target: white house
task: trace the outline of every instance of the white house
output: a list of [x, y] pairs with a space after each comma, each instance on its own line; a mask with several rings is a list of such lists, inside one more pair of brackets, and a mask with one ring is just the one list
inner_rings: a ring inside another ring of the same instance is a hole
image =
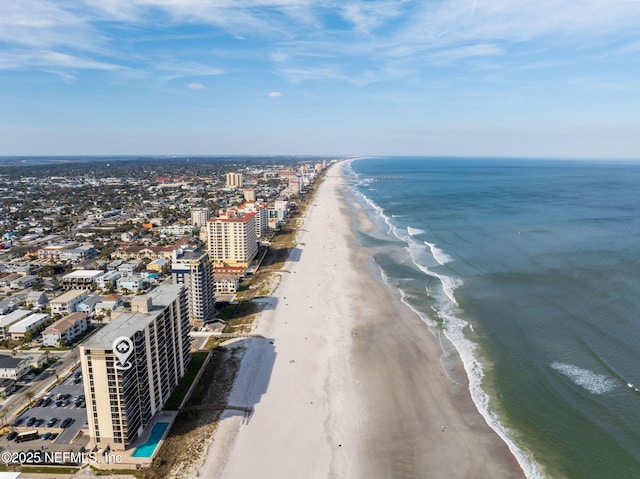
[[32, 291], [28, 293], [25, 299], [26, 303], [35, 307], [39, 307], [44, 306], [49, 303], [49, 299], [47, 294], [42, 291]]
[[96, 279], [96, 285], [99, 289], [103, 290], [107, 290], [111, 287], [115, 287], [118, 279], [122, 277], [122, 275], [119, 271], [113, 270], [109, 270], [102, 276]]
[[16, 380], [26, 374], [30, 369], [30, 360], [27, 358], [16, 358], [6, 355], [0, 355], [0, 378]]

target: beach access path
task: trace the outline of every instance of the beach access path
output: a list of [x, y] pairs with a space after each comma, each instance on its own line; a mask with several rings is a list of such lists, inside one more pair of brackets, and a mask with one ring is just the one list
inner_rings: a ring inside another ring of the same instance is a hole
[[350, 225], [359, 223], [358, 212], [347, 203], [341, 163], [331, 166], [297, 236], [299, 252], [284, 266], [277, 289], [268, 299], [254, 331], [265, 337], [239, 338], [236, 345], [246, 349], [228, 404], [253, 410], [251, 415], [235, 409], [224, 412], [198, 477], [234, 479], [389, 478], [523, 478], [522, 471], [504, 443], [486, 424], [473, 404], [466, 386], [450, 381], [442, 371], [439, 344], [418, 317], [375, 274], [365, 249], [357, 245]]

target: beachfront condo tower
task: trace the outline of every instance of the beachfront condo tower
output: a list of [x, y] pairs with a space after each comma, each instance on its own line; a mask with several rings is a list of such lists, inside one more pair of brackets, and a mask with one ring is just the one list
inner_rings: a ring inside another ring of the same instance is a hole
[[131, 311], [119, 316], [101, 329], [80, 347], [81, 366], [83, 375], [90, 439], [91, 443], [102, 449], [108, 446], [112, 451], [124, 450], [143, 433], [156, 412], [160, 411], [183, 376], [190, 359], [190, 348], [188, 310], [186, 292], [182, 285], [161, 285], [148, 295], [136, 297], [131, 301]]
[[173, 252], [171, 268], [173, 283], [184, 285], [187, 291], [190, 321], [193, 326], [200, 327], [203, 323], [214, 319], [215, 311], [215, 289], [213, 268], [207, 251], [199, 248], [187, 249], [177, 248]]
[[210, 219], [207, 225], [207, 245], [209, 256], [215, 267], [238, 267], [247, 268], [256, 255], [258, 250], [255, 220], [256, 213], [225, 212], [216, 218]]

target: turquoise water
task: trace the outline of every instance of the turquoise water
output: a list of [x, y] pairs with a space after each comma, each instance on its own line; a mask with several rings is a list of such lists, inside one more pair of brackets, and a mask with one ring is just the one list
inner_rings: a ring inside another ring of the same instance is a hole
[[144, 443], [138, 446], [132, 455], [132, 457], [143, 458], [148, 458], [152, 457], [167, 428], [169, 427], [169, 423], [163, 422], [158, 422], [154, 424], [149, 437]]
[[421, 316], [432, 333], [443, 336], [448, 361], [463, 361], [470, 384], [470, 392], [480, 412], [507, 443], [529, 478], [640, 478], [640, 232], [640, 163], [623, 162], [410, 158], [373, 158], [354, 161], [347, 170], [353, 190], [378, 228], [374, 232], [359, 235], [361, 243], [370, 249], [388, 285], [399, 288], [405, 303]]

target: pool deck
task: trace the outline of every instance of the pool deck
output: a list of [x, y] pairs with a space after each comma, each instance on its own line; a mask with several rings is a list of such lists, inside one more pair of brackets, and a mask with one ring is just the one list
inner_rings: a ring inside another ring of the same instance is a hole
[[[103, 469], [139, 469], [148, 467], [152, 464], [153, 459], [161, 448], [167, 435], [170, 431], [179, 411], [159, 411], [152, 419], [145, 429], [143, 434], [138, 438], [124, 451], [119, 451], [111, 450], [105, 456], [98, 451], [98, 458], [99, 464], [92, 464], [96, 467]], [[133, 454], [138, 446], [144, 444], [149, 438], [152, 430], [156, 423], [169, 423], [151, 457], [134, 457]], [[95, 444], [89, 443], [87, 449], [93, 448]]]

